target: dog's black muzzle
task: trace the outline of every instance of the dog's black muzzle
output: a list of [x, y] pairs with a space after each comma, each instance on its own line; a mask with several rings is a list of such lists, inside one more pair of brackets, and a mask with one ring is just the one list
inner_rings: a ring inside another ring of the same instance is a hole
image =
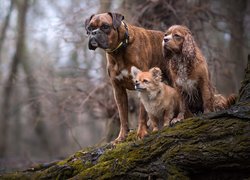
[[142, 91], [146, 89], [142, 88], [141, 89], [140, 83], [135, 83], [135, 86], [134, 87], [136, 91]]
[[90, 50], [94, 50], [98, 47], [105, 49], [108, 48], [108, 38], [106, 34], [98, 28], [94, 30], [89, 32], [89, 48]]
[[88, 45], [90, 50], [94, 50], [98, 47], [98, 43], [95, 37], [90, 37], [89, 40], [89, 44]]

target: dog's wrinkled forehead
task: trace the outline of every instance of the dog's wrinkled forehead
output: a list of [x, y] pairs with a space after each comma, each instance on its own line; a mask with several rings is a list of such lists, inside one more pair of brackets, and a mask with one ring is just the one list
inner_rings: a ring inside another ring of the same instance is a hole
[[85, 26], [86, 30], [89, 26], [97, 27], [101, 27], [104, 24], [111, 26], [112, 25], [114, 29], [115, 29], [119, 28], [122, 22], [123, 19], [124, 21], [124, 16], [118, 13], [117, 13], [107, 12], [109, 13], [105, 13], [93, 15], [89, 18], [85, 20]]
[[89, 24], [89, 25], [97, 27], [100, 27], [103, 23], [110, 24], [111, 26], [112, 22], [112, 17], [106, 13], [102, 13], [104, 14], [98, 14], [93, 16], [90, 21]]
[[138, 72], [137, 78], [139, 81], [143, 81], [143, 80], [147, 79], [147, 80], [152, 78], [152, 74], [149, 72], [140, 72], [139, 74]]
[[172, 26], [167, 30], [167, 34], [178, 34], [184, 36], [188, 35], [186, 34], [191, 34], [191, 31], [185, 26], [178, 25], [174, 25]]

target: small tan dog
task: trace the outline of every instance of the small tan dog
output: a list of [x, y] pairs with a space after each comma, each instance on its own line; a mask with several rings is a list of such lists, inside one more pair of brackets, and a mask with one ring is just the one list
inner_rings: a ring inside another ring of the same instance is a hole
[[149, 118], [152, 124], [153, 131], [157, 131], [161, 126], [162, 122], [164, 126], [171, 125], [183, 119], [184, 119], [184, 115], [183, 110], [181, 103], [181, 99], [179, 95], [175, 89], [167, 85], [162, 82], [162, 73], [160, 69], [156, 67], [151, 68], [148, 72], [143, 72], [134, 66], [131, 66], [131, 74], [133, 78], [135, 84], [135, 88], [139, 93], [139, 97], [145, 108], [148, 113]]

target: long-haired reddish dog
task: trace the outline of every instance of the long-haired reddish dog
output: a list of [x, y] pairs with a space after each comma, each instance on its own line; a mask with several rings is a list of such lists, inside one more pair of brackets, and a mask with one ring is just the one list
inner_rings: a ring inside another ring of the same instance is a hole
[[190, 112], [194, 114], [206, 112], [210, 112], [216, 110], [225, 108], [232, 104], [236, 97], [231, 96], [227, 99], [221, 95], [216, 95], [215, 90], [211, 82], [207, 63], [205, 58], [198, 47], [193, 37], [191, 31], [187, 27], [179, 25], [172, 25], [166, 32], [162, 43], [163, 51], [166, 60], [170, 67], [170, 72], [174, 82], [175, 86], [179, 92], [182, 96], [184, 104], [185, 104], [186, 116], [190, 116]]

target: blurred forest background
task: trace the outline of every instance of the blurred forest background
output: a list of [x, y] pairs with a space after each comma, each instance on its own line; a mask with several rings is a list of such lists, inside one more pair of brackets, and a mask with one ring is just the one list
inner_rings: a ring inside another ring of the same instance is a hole
[[[0, 172], [17, 168], [22, 168], [36, 162], [44, 162], [63, 158], [84, 147], [109, 141], [116, 136], [119, 129], [119, 121], [115, 103], [113, 98], [112, 89], [106, 74], [106, 61], [104, 52], [100, 50], [92, 51], [88, 50], [87, 36], [84, 27], [84, 21], [92, 14], [100, 12], [112, 11], [124, 14], [126, 22], [147, 28], [165, 31], [170, 25], [179, 24], [188, 26], [192, 31], [197, 42], [207, 59], [214, 84], [219, 92], [226, 95], [238, 92], [243, 77], [250, 45], [250, 0], [211, 0], [205, 1], [197, 0], [72, 0], [0, 0], [0, 128]], [[130, 128], [136, 128], [138, 99], [131, 92], [130, 103]]]

